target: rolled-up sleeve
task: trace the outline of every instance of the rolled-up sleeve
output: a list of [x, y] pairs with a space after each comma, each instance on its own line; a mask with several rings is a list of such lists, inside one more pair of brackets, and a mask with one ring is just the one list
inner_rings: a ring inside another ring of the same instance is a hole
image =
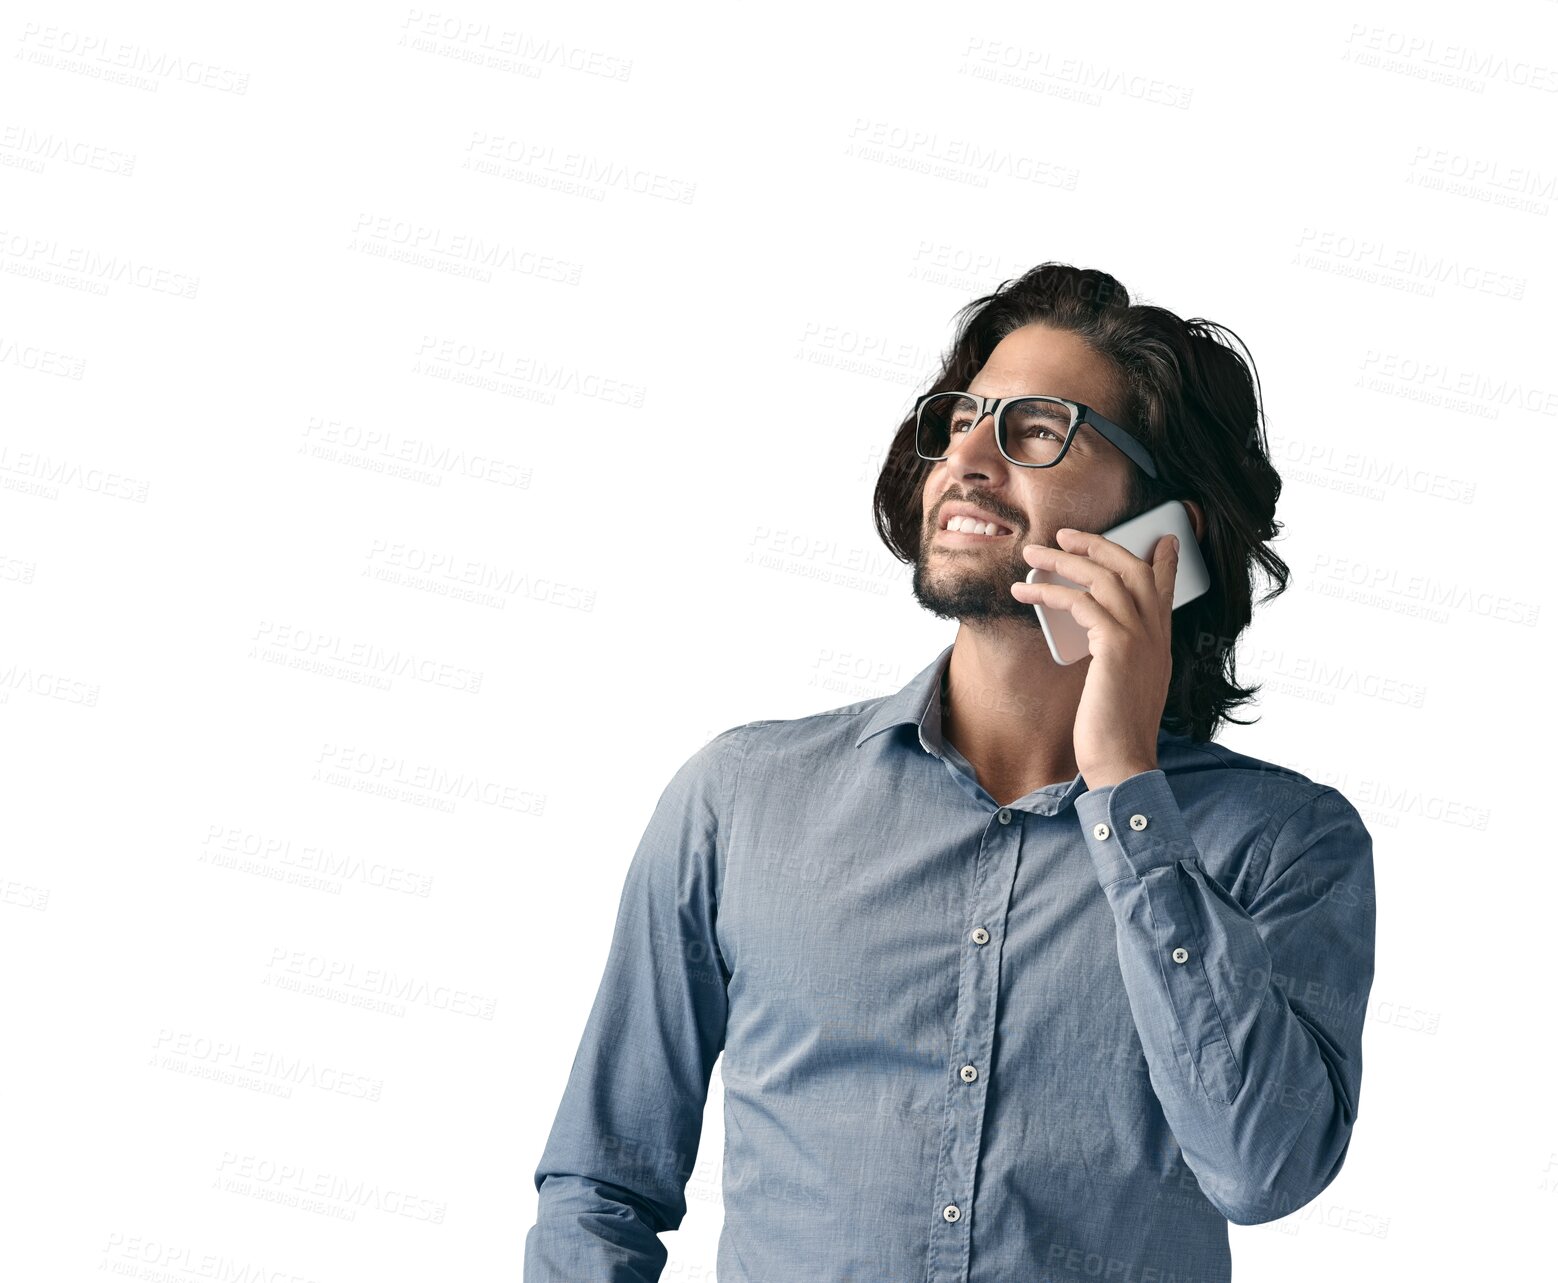
[[539, 1196], [537, 1220], [526, 1236], [524, 1270], [525, 1283], [646, 1283], [659, 1279], [668, 1255], [657, 1234], [678, 1228], [686, 1213], [685, 1187], [695, 1163], [712, 1067], [725, 1042], [727, 970], [716, 939], [723, 838], [743, 741], [740, 726], [720, 734], [684, 762], [664, 789], [627, 869], [606, 965], [534, 1180]]
[[1250, 1224], [1278, 1219], [1309, 1202], [1335, 1178], [1343, 1163], [1357, 1114], [1362, 1067], [1361, 1040], [1374, 967], [1375, 902], [1371, 837], [1356, 809], [1335, 788], [1323, 787], [1284, 816], [1273, 816], [1258, 845], [1270, 842], [1262, 876], [1245, 909], [1205, 869], [1218, 826], [1209, 824], [1199, 849], [1162, 770], [1151, 770], [1077, 797], [1076, 811], [1105, 896], [1114, 914], [1119, 965], [1155, 1092], [1183, 1154], [1207, 1198], [1233, 1223]]

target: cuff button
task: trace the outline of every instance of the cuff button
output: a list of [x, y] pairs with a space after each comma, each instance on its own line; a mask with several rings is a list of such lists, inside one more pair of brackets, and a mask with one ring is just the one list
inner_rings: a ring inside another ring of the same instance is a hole
[[1139, 814], [1135, 814], [1130, 817], [1129, 823], [1131, 828], [1137, 832], [1146, 828], [1148, 822], [1146, 816]]
[[1093, 836], [1099, 840], [1106, 840], [1110, 835], [1110, 831], [1109, 826], [1105, 823], [1100, 822], [1095, 825], [1092, 831]]

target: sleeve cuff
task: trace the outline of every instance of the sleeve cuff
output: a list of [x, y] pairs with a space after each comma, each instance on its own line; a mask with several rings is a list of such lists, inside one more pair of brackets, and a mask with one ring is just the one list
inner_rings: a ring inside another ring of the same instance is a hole
[[1153, 769], [1130, 777], [1114, 785], [1085, 792], [1076, 798], [1074, 807], [1102, 887], [1129, 877], [1140, 877], [1153, 870], [1198, 855], [1182, 813], [1161, 769]]

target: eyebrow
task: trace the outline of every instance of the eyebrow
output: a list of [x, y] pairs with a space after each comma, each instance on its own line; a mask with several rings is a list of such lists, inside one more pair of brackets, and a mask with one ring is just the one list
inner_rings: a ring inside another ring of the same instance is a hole
[[[1090, 423], [1085, 421], [1079, 424], [1079, 429], [1073, 439], [1073, 444], [1083, 440], [1087, 445], [1100, 442], [1107, 443], [1107, 439]], [[1012, 394], [995, 398], [1008, 400], [1024, 396], [1047, 396], [1058, 397], [1058, 394], [1029, 392]], [[981, 395], [966, 387], [962, 390], [965, 394], [976, 396]], [[1061, 398], [1074, 400], [1076, 398]]]
[[[1063, 400], [1076, 400], [1076, 398], [1065, 398], [1053, 393], [1026, 392], [991, 397], [986, 399], [1005, 400], [1012, 400], [1024, 397], [1050, 397]], [[971, 391], [973, 390], [966, 388], [962, 390], [965, 395], [978, 396], [982, 394]]]

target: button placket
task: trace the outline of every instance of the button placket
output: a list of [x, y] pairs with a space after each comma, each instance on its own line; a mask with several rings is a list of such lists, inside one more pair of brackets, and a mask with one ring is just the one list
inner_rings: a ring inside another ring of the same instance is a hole
[[971, 875], [969, 916], [977, 924], [967, 931], [973, 946], [960, 951], [958, 995], [949, 1052], [956, 1056], [946, 1097], [935, 1189], [941, 1201], [938, 1221], [932, 1230], [926, 1283], [967, 1283], [970, 1253], [971, 1212], [988, 1095], [988, 1076], [979, 1069], [992, 1063], [999, 992], [1001, 949], [1017, 867], [1022, 830], [1020, 815], [1004, 806], [990, 814]]

